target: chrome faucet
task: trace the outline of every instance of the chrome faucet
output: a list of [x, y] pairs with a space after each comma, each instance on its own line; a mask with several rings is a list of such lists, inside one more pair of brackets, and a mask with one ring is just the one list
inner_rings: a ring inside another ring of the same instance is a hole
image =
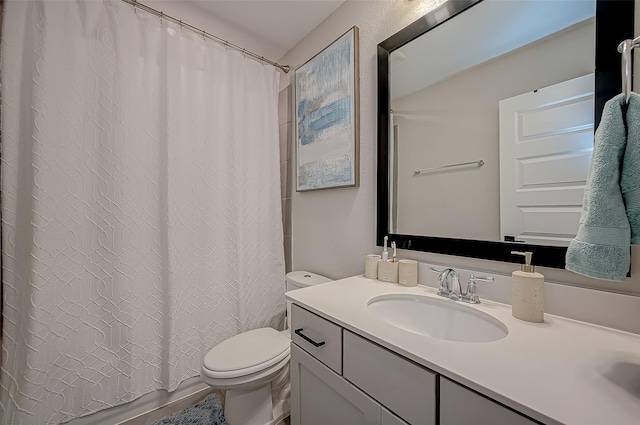
[[451, 268], [448, 268], [444, 270], [438, 270], [432, 267], [431, 266], [430, 270], [439, 274], [440, 287], [437, 295], [449, 298], [456, 299], [460, 299], [455, 297], [454, 294], [457, 289], [457, 294], [460, 294], [460, 276], [458, 272]]
[[477, 276], [471, 275], [466, 289], [463, 293], [460, 283], [460, 274], [452, 268], [447, 268], [443, 270], [439, 270], [431, 267], [430, 270], [439, 274], [440, 287], [437, 293], [437, 295], [449, 298], [456, 301], [461, 301], [473, 304], [478, 304], [480, 301], [477, 291], [476, 282], [480, 281], [485, 282], [493, 282], [494, 278], [490, 276]]

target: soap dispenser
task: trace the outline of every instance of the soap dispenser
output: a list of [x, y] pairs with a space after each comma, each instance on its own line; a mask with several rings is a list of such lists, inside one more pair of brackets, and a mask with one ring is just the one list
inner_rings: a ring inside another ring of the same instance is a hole
[[512, 251], [511, 255], [520, 255], [525, 257], [525, 263], [521, 266], [521, 270], [512, 272], [513, 283], [512, 290], [512, 315], [517, 318], [525, 321], [539, 323], [544, 322], [544, 277], [542, 274], [535, 272], [535, 267], [531, 264], [533, 252], [522, 252]]

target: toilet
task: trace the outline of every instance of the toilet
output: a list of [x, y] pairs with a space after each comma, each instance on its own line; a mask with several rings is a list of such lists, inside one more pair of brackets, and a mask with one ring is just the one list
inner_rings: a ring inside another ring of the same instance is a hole
[[[200, 374], [202, 381], [217, 389], [226, 390], [224, 413], [226, 421], [231, 425], [277, 425], [290, 414], [290, 392], [289, 371], [290, 349], [290, 315], [291, 303], [287, 301], [287, 329], [278, 332], [272, 328], [259, 328], [236, 335], [218, 344], [205, 355]], [[305, 271], [294, 271], [286, 274], [286, 291], [293, 290], [331, 281], [329, 278]]]

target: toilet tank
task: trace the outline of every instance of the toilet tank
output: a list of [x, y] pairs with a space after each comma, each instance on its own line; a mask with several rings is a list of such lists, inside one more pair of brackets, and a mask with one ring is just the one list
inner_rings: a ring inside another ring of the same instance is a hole
[[[328, 282], [333, 280], [324, 276], [305, 271], [293, 271], [286, 274], [286, 292], [299, 289], [306, 287]], [[287, 327], [288, 329], [290, 326], [290, 322], [291, 302], [287, 301], [286, 315]]]
[[289, 291], [332, 281], [332, 279], [316, 274], [310, 272], [302, 271], [293, 271], [286, 274], [286, 291]]

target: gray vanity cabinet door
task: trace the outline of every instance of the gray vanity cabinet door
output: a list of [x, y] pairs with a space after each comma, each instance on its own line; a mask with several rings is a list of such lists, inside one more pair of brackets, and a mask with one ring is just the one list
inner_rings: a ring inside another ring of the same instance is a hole
[[412, 425], [436, 425], [437, 421], [436, 405], [437, 375], [433, 372], [402, 357], [364, 338], [344, 329], [343, 336], [343, 375], [345, 379], [352, 383], [403, 420]]
[[410, 425], [383, 407], [382, 410], [382, 425]]
[[291, 345], [291, 425], [381, 425], [381, 406], [369, 397], [300, 348], [295, 344]]
[[495, 402], [441, 376], [440, 381], [440, 425], [531, 425], [539, 425], [539, 424]]

